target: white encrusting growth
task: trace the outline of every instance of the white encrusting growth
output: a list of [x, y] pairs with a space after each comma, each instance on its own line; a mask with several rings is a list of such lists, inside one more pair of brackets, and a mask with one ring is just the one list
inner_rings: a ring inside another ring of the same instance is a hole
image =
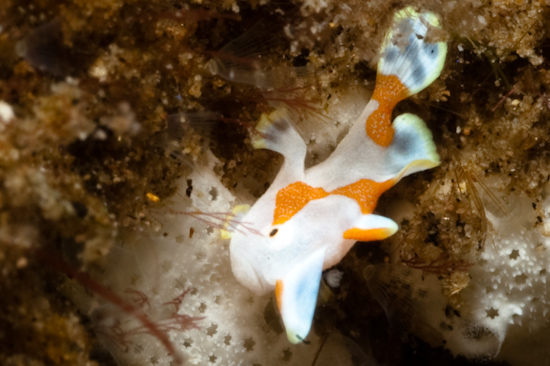
[[[276, 305], [270, 296], [256, 297], [238, 283], [232, 274], [229, 259], [228, 241], [220, 240], [219, 231], [191, 216], [172, 213], [182, 211], [229, 212], [235, 198], [223, 185], [213, 168], [220, 162], [208, 151], [201, 161], [207, 165], [195, 168], [193, 173], [181, 180], [179, 190], [169, 202], [165, 202], [154, 215], [158, 222], [143, 232], [127, 232], [121, 240], [120, 246], [113, 249], [110, 259], [109, 271], [102, 274], [102, 281], [116, 292], [130, 301], [135, 300], [144, 301], [136, 294], [143, 293], [149, 305], [143, 308], [155, 323], [166, 322], [175, 306], [170, 304], [186, 289], [190, 290], [183, 299], [178, 313], [204, 319], [197, 321], [199, 328], [184, 331], [174, 330], [168, 332], [170, 340], [186, 359], [184, 365], [221, 365], [225, 366], [252, 365], [268, 366], [282, 364], [291, 366], [310, 365], [319, 346], [317, 336], [309, 336], [310, 345], [293, 346], [289, 344], [277, 314]], [[84, 304], [85, 294], [78, 294], [84, 312], [89, 310], [92, 305], [92, 318], [95, 322], [94, 327], [101, 339], [121, 365], [148, 366], [152, 364], [163, 365], [174, 365], [173, 360], [156, 338], [148, 334], [129, 334], [127, 344], [120, 344], [120, 337], [112, 336], [123, 334], [141, 325], [131, 314], [122, 314], [109, 304], [96, 307], [95, 302]], [[188, 198], [189, 188], [188, 179], [192, 182], [193, 188]]]
[[[546, 346], [550, 340], [550, 323], [548, 319], [550, 312], [550, 234], [548, 222], [550, 218], [550, 199], [546, 199], [538, 210], [534, 209], [533, 203], [527, 196], [516, 193], [499, 194], [496, 185], [486, 181], [484, 187], [493, 191], [490, 197], [485, 189], [478, 189], [490, 227], [485, 245], [480, 255], [472, 255], [471, 261], [473, 265], [467, 272], [471, 278], [468, 286], [458, 294], [460, 301], [451, 308], [447, 298], [443, 295], [441, 282], [437, 280], [435, 275], [424, 273], [420, 270], [408, 268], [401, 264], [373, 266], [366, 271], [367, 284], [373, 295], [388, 313], [391, 321], [405, 317], [414, 319], [414, 324], [407, 323], [413, 332], [433, 345], [446, 347], [454, 354], [476, 359], [497, 359], [508, 362], [514, 366], [534, 366], [550, 364], [550, 352]], [[495, 199], [501, 200], [495, 205]], [[424, 296], [417, 296], [421, 291]]]
[[[481, 350], [480, 356], [494, 355], [515, 365], [541, 365], [550, 363], [550, 352], [547, 347], [538, 347], [539, 342], [550, 342], [550, 323], [547, 316], [550, 311], [550, 249], [550, 239], [537, 218], [538, 213], [534, 209], [530, 199], [520, 194], [508, 194], [504, 213], [499, 210], [491, 210], [491, 206], [487, 205], [486, 214], [493, 228], [480, 259], [470, 272], [472, 285], [468, 287], [463, 295], [464, 301], [469, 307], [471, 320], [480, 326], [490, 330], [498, 342], [494, 347]], [[451, 350], [458, 354], [472, 354], [458, 342], [450, 346]], [[544, 222], [550, 219], [550, 199], [543, 203]]]

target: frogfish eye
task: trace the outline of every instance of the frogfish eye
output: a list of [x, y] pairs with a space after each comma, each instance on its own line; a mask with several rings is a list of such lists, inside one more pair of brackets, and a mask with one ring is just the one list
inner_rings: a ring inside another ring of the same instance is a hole
[[276, 228], [272, 230], [269, 235], [271, 237], [275, 236], [277, 234], [278, 230], [277, 228]]

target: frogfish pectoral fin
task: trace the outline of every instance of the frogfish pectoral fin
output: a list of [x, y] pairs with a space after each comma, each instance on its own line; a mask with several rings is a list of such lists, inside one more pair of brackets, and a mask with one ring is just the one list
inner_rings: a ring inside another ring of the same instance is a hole
[[373, 214], [367, 214], [361, 216], [359, 220], [355, 223], [353, 227], [345, 231], [343, 235], [343, 239], [350, 239], [360, 241], [367, 241], [382, 240], [394, 234], [398, 228], [397, 224], [391, 219], [381, 216]]
[[254, 149], [268, 149], [279, 153], [289, 160], [295, 160], [302, 163], [305, 158], [306, 148], [305, 142], [298, 132], [294, 128], [289, 112], [285, 108], [280, 108], [268, 115], [263, 113], [256, 127], [257, 134], [251, 136]]
[[388, 147], [385, 162], [388, 169], [398, 180], [405, 176], [435, 167], [440, 164], [440, 160], [431, 132], [420, 117], [409, 113], [397, 116], [393, 123], [393, 127], [395, 131], [393, 142]]
[[268, 115], [263, 113], [256, 127], [256, 134], [251, 135], [252, 142], [255, 149], [268, 149], [279, 153], [284, 156], [284, 163], [275, 180], [272, 185], [276, 187], [283, 187], [289, 184], [303, 179], [304, 173], [304, 164], [307, 148], [303, 139], [294, 127], [289, 111], [283, 108], [279, 108]]
[[325, 251], [324, 249], [320, 249], [307, 257], [280, 279], [276, 283], [276, 295], [278, 307], [290, 342], [295, 344], [303, 341], [309, 333], [314, 315], [321, 277]]

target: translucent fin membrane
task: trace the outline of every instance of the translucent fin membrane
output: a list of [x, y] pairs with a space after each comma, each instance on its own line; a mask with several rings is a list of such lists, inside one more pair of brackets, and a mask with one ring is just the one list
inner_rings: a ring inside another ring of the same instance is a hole
[[275, 35], [283, 34], [282, 30], [278, 23], [273, 21], [269, 21], [266, 19], [262, 19], [256, 23], [249, 29], [239, 37], [231, 41], [221, 48], [220, 52], [243, 58], [259, 58], [273, 51], [273, 49], [281, 45], [281, 39]]
[[197, 112], [177, 113], [167, 115], [167, 134], [173, 139], [178, 140], [182, 138], [185, 132], [185, 126], [187, 125], [200, 132], [211, 132], [219, 121], [223, 118], [220, 113], [212, 111], [201, 111]]
[[299, 79], [303, 79], [312, 74], [310, 67], [278, 67], [271, 69], [265, 69], [261, 63], [253, 63], [251, 68], [246, 64], [236, 64], [228, 65], [217, 60], [211, 60], [208, 65], [211, 72], [229, 81], [251, 85], [255, 86], [262, 90], [282, 89], [291, 86], [296, 86], [300, 87], [306, 84]]
[[380, 264], [376, 265], [370, 265], [365, 268], [364, 275], [370, 293], [383, 309], [394, 332], [401, 334], [405, 334], [409, 331], [411, 318], [414, 305], [411, 299], [412, 298], [409, 278], [409, 273], [395, 274], [392, 270], [394, 268], [387, 264]]
[[350, 338], [343, 335], [339, 331], [335, 331], [326, 335], [320, 348], [311, 366], [377, 366], [376, 360], [371, 356], [363, 351], [359, 345]]
[[424, 89], [439, 76], [443, 67], [447, 50], [447, 45], [444, 41], [431, 43], [428, 33], [433, 30], [440, 30], [438, 18], [432, 13], [427, 12], [418, 14], [413, 8], [409, 7], [398, 12], [394, 18], [394, 23], [386, 37], [382, 46], [381, 57], [378, 66], [378, 73], [384, 75], [395, 75], [408, 89], [410, 96]]
[[306, 85], [305, 79], [315, 76], [313, 70], [306, 66], [297, 67], [289, 66], [271, 66], [267, 57], [276, 49], [285, 45], [285, 41], [280, 35], [285, 34], [277, 22], [262, 20], [240, 36], [222, 47], [219, 51], [210, 53], [215, 57], [208, 62], [207, 66], [210, 72], [229, 81], [253, 85], [264, 91], [292, 87], [300, 87]]
[[423, 335], [425, 340], [432, 345], [442, 345], [442, 335], [430, 324], [424, 321], [420, 315], [430, 302], [439, 304], [438, 300], [441, 292], [439, 283], [425, 279], [422, 271], [397, 264], [383, 264], [370, 265], [365, 268], [363, 275], [370, 293], [384, 310], [391, 328], [396, 334], [405, 339], [412, 330]]

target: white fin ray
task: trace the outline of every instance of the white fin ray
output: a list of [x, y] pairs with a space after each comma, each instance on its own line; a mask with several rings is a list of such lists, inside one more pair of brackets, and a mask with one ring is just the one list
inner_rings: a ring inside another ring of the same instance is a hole
[[167, 123], [167, 132], [170, 137], [175, 140], [179, 140], [183, 137], [186, 126], [190, 126], [197, 132], [211, 133], [219, 122], [223, 117], [220, 113], [213, 111], [199, 111], [195, 112], [186, 112], [170, 114], [166, 117]]

